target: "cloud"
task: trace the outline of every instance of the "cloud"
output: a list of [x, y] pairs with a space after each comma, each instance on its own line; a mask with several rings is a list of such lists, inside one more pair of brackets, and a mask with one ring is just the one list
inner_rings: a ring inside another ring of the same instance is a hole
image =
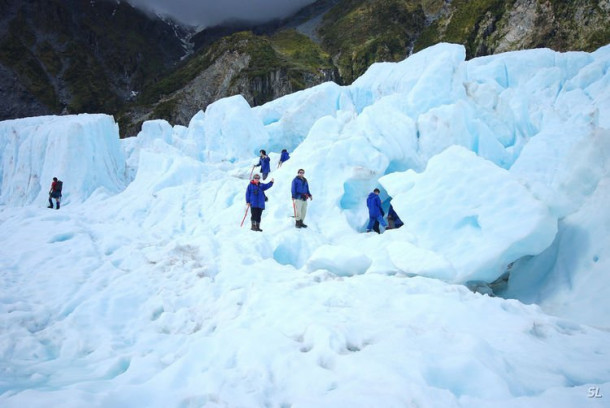
[[205, 27], [213, 26], [226, 21], [235, 20], [244, 20], [258, 23], [288, 16], [303, 7], [314, 2], [314, 0], [189, 0], [128, 0], [132, 5], [141, 9], [147, 10], [170, 16], [186, 24]]

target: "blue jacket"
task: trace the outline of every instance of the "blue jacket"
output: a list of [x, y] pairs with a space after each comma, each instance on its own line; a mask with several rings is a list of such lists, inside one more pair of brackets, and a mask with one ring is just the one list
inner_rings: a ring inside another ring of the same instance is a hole
[[247, 202], [251, 207], [256, 208], [260, 208], [265, 209], [265, 198], [264, 191], [273, 186], [273, 182], [267, 183], [259, 183], [257, 184], [253, 181], [251, 181], [247, 188], [245, 197]]
[[261, 173], [262, 173], [266, 174], [270, 172], [270, 158], [267, 156], [263, 157], [262, 156], [259, 160], [259, 163], [255, 166], [261, 166]]
[[279, 162], [284, 162], [290, 159], [289, 153], [286, 151], [282, 151], [281, 154]]
[[291, 188], [292, 198], [295, 199], [301, 199], [306, 200], [311, 194], [309, 190], [308, 183], [306, 178], [301, 178], [297, 176], [293, 179]]
[[375, 218], [385, 215], [384, 214], [381, 204], [381, 201], [378, 194], [371, 192], [368, 197], [367, 200], [367, 205], [369, 212], [369, 216]]

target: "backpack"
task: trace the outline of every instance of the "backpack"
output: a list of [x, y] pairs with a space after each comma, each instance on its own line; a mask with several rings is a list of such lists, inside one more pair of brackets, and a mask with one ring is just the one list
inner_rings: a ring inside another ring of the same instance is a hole
[[62, 192], [63, 182], [61, 180], [57, 180], [55, 186], [55, 191]]

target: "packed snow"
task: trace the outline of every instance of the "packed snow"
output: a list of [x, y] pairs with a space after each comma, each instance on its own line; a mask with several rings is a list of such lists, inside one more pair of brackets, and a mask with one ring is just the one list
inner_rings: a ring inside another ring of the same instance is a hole
[[[114, 118], [103, 114], [37, 117], [0, 122], [0, 326], [0, 406], [4, 408], [69, 407], [552, 407], [607, 407], [610, 390], [610, 210], [610, 45], [592, 53], [528, 50], [466, 60], [463, 46], [439, 43], [398, 63], [376, 63], [349, 87], [326, 83], [253, 108], [240, 95], [220, 100], [194, 116], [187, 128], [158, 120], [144, 122], [140, 134], [121, 140]], [[251, 231], [244, 193], [262, 148], [272, 158], [271, 186], [261, 224], [262, 232]], [[387, 215], [390, 202], [404, 223], [401, 228], [367, 233], [366, 196], [377, 187]], [[296, 229], [290, 184], [302, 167], [312, 193], [304, 228]], [[61, 209], [46, 209], [52, 177], [64, 181]], [[285, 147], [292, 157], [278, 169], [278, 158]]]

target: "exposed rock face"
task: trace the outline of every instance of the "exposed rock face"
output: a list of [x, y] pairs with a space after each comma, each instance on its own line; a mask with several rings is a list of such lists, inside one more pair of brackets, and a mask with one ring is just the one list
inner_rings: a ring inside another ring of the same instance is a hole
[[534, 43], [538, 42], [538, 38], [546, 36], [552, 29], [552, 22], [549, 17], [552, 16], [552, 9], [548, 2], [540, 4], [537, 0], [517, 0], [514, 4], [505, 21], [502, 27], [490, 37], [498, 43], [494, 50], [495, 53], [506, 52], [506, 51], [523, 49]]
[[505, 11], [499, 20], [488, 12], [479, 25], [475, 41], [476, 49], [474, 56], [487, 55], [516, 50], [545, 47], [559, 51], [580, 50], [592, 51], [596, 48], [606, 44], [610, 39], [610, 0], [577, 0], [572, 2], [545, 0], [516, 0], [512, 2], [505, 2]]
[[216, 59], [210, 67], [203, 71], [192, 81], [184, 88], [176, 94], [175, 98], [176, 102], [175, 123], [180, 124], [187, 125], [193, 115], [200, 110], [204, 110], [206, 106], [223, 97], [229, 96], [239, 93], [232, 90], [233, 86], [232, 82], [248, 65], [251, 58], [249, 55], [236, 52], [227, 52]]
[[[219, 41], [199, 55], [198, 71], [194, 77], [174, 92], [163, 96], [148, 109], [133, 109], [127, 113], [123, 119], [124, 137], [138, 134], [140, 125], [143, 121], [155, 118], [163, 118], [174, 124], [186, 126], [195, 114], [217, 100], [229, 96], [241, 94], [251, 106], [257, 106], [285, 95], [328, 81], [341, 82], [336, 69], [322, 67], [315, 69], [299, 65], [276, 50], [268, 40], [247, 33], [240, 33], [230, 38]], [[185, 71], [193, 69], [187, 65]]]
[[[279, 68], [254, 77], [249, 77], [245, 71], [248, 67], [251, 59], [250, 55], [237, 52], [227, 52], [214, 61], [212, 65], [203, 71], [183, 88], [173, 94], [162, 99], [155, 105], [170, 104], [172, 112], [167, 118], [171, 123], [186, 126], [194, 115], [218, 99], [234, 95], [241, 94], [251, 106], [256, 106], [296, 91], [292, 84], [289, 70], [285, 68]], [[157, 118], [154, 109], [135, 110], [130, 113], [130, 121], [131, 125], [126, 128], [122, 136], [132, 136], [138, 133], [140, 124], [144, 121]], [[334, 70], [321, 70], [317, 74], [307, 73], [300, 73], [306, 88], [328, 81], [339, 81]]]

